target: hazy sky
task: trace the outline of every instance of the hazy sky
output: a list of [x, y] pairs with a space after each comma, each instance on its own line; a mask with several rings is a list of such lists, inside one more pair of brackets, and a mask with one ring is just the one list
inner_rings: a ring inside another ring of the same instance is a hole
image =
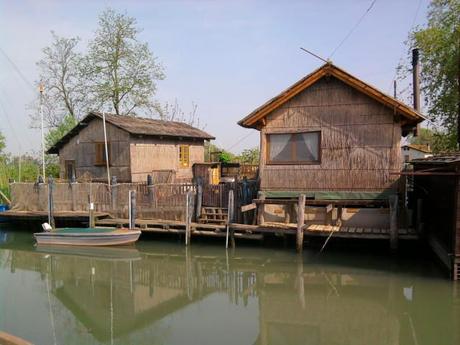
[[[109, 6], [135, 17], [143, 30], [139, 39], [148, 42], [154, 54], [165, 67], [166, 79], [158, 83], [157, 99], [161, 102], [178, 100], [183, 110], [190, 111], [193, 102], [198, 105], [198, 113], [208, 132], [216, 136], [218, 145], [236, 152], [259, 144], [257, 131], [240, 128], [236, 123], [255, 108], [322, 64], [321, 62], [300, 50], [301, 46], [327, 58], [368, 8], [372, 0], [260, 1], [195, 1], [189, 0], [149, 1], [145, 0], [115, 1], [0, 0], [0, 46], [26, 78], [32, 83], [37, 79], [36, 61], [41, 58], [41, 49], [50, 43], [50, 30], [65, 36], [80, 36], [83, 50], [96, 28], [98, 14]], [[428, 0], [377, 0], [372, 9], [332, 59], [334, 63], [384, 91], [391, 93], [396, 66], [406, 51], [404, 44], [418, 8], [415, 24], [425, 23]], [[39, 150], [40, 132], [31, 128], [27, 106], [38, 92], [24, 82], [8, 60], [0, 52], [0, 129], [7, 138], [8, 149], [13, 152]]]

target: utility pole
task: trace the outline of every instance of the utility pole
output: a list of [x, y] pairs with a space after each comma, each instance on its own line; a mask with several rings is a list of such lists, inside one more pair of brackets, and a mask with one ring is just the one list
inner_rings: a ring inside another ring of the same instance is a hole
[[43, 97], [44, 87], [42, 83], [40, 83], [39, 86], [40, 97], [39, 102], [39, 109], [41, 124], [41, 140], [42, 160], [42, 172], [43, 180], [45, 180], [45, 154], [44, 133], [44, 128], [43, 107]]

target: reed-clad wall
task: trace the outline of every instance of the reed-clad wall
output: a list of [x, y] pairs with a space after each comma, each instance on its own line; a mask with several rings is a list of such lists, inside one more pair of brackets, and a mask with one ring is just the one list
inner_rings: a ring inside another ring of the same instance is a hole
[[[265, 124], [261, 129], [261, 149], [260, 174], [262, 190], [293, 191], [353, 191], [378, 192], [397, 188], [398, 175], [390, 174], [400, 171], [400, 150], [401, 126], [393, 110], [351, 87], [331, 75], [321, 79], [276, 109], [266, 117]], [[310, 131], [321, 131], [321, 160], [319, 164], [285, 165], [272, 165], [267, 163], [267, 133], [292, 133]]]

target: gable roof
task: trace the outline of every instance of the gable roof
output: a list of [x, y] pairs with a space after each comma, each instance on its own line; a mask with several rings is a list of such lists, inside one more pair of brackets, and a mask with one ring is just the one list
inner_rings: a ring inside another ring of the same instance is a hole
[[407, 144], [402, 146], [403, 148], [405, 147], [425, 153], [433, 153], [428, 145], [418, 144]]
[[[138, 117], [110, 114], [105, 113], [106, 122], [107, 122], [131, 134], [136, 135], [164, 137], [172, 138], [177, 137], [192, 139], [213, 140], [215, 137], [199, 129], [185, 123], [172, 121], [165, 121], [161, 120]], [[91, 112], [86, 116], [71, 130], [65, 135], [54, 145], [46, 152], [51, 154], [56, 153], [68, 142], [84, 128], [94, 119], [103, 119], [102, 113], [96, 112]]]
[[398, 113], [406, 120], [404, 124], [415, 125], [425, 119], [423, 115], [411, 107], [353, 76], [344, 70], [330, 63], [326, 63], [315, 71], [301, 79], [297, 82], [261, 106], [256, 109], [247, 116], [238, 122], [238, 125], [249, 128], [256, 128], [257, 122], [301, 92], [325, 76], [333, 76], [350, 86], [365, 94], [383, 104], [394, 109]]

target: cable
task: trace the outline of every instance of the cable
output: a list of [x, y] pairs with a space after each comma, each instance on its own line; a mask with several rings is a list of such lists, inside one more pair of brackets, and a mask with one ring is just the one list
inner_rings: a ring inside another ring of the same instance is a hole
[[333, 58], [332, 57], [336, 52], [351, 35], [360, 24], [368, 13], [370, 12], [374, 5], [377, 0], [373, 0], [369, 7], [359, 19], [357, 22], [348, 33], [342, 40], [339, 44], [332, 52], [328, 58], [329, 59]]
[[246, 135], [242, 137], [236, 142], [227, 149], [227, 151], [229, 151], [236, 146], [246, 139], [255, 132], [254, 130], [252, 131]]
[[[419, 0], [415, 13], [413, 18], [412, 23], [409, 29], [409, 32], [413, 32], [412, 31], [415, 25], [416, 20], [418, 16], [419, 11], [421, 6], [422, 0]], [[393, 83], [396, 78], [397, 74], [397, 70], [396, 69], [392, 80], [391, 81], [390, 88], [389, 86], [388, 93], [390, 93], [391, 92], [391, 88]], [[403, 54], [405, 53], [401, 53], [399, 58], [398, 60], [398, 64], [399, 62], [403, 58]]]
[[1, 47], [0, 46], [0, 51], [8, 61], [13, 67], [14, 69], [25, 83], [29, 86], [30, 86], [33, 91], [35, 92], [35, 87], [25, 76], [20, 70], [17, 66], [9, 57]]

